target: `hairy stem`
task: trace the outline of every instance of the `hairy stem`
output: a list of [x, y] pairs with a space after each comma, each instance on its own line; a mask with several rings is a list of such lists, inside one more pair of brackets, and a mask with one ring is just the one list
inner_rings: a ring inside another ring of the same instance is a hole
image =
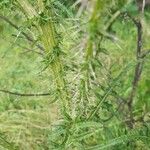
[[[40, 24], [40, 28], [42, 32], [41, 37], [41, 38], [46, 50], [46, 55], [50, 62], [49, 66], [50, 70], [52, 70], [54, 76], [54, 80], [57, 91], [61, 100], [62, 106], [63, 111], [66, 112], [69, 107], [68, 104], [68, 95], [67, 90], [65, 86], [65, 81], [64, 77], [63, 64], [61, 60], [60, 48], [59, 47], [59, 42], [57, 38], [57, 34], [55, 29], [55, 25], [52, 20], [47, 20], [49, 21], [41, 22]], [[49, 14], [49, 15], [52, 19], [52, 10]]]
[[[20, 8], [25, 15], [26, 15], [28, 19], [38, 18], [36, 24], [38, 25], [36, 25], [39, 30], [40, 33], [41, 31], [41, 40], [45, 48], [46, 55], [45, 53], [45, 55], [47, 60], [46, 60], [49, 66], [49, 69], [52, 70], [53, 73], [55, 86], [59, 95], [60, 101], [61, 99], [62, 108], [63, 112], [67, 113], [68, 103], [68, 94], [65, 85], [65, 81], [63, 73], [63, 64], [61, 60], [60, 52], [59, 43], [57, 36], [56, 30], [55, 29], [55, 25], [52, 18], [53, 18], [53, 16], [52, 9], [50, 8], [48, 9], [44, 8], [44, 3], [43, 1], [39, 1], [38, 6], [40, 2], [41, 5], [42, 3], [42, 8], [39, 8], [40, 14], [37, 13], [34, 7], [30, 4], [28, 0], [17, 0], [17, 1], [19, 4]], [[43, 17], [47, 16], [52, 19], [46, 19]], [[39, 15], [43, 15], [42, 17]]]

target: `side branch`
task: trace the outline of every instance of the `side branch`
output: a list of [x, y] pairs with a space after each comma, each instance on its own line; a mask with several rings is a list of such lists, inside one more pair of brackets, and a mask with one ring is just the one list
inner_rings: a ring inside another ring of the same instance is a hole
[[[19, 30], [19, 27], [16, 25], [6, 17], [0, 14], [0, 19], [1, 19], [6, 22], [10, 25], [17, 30]], [[35, 43], [35, 40], [26, 33], [22, 31], [21, 34], [30, 42]], [[36, 47], [43, 51], [44, 51], [44, 49], [40, 44], [36, 44]]]
[[146, 50], [142, 51], [140, 58], [142, 58], [142, 59], [149, 55], [150, 53], [150, 49], [148, 50]]
[[6, 93], [12, 95], [20, 96], [25, 97], [33, 97], [33, 96], [37, 97], [42, 96], [48, 96], [52, 94], [50, 93], [39, 93], [27, 94], [15, 92], [13, 92], [6, 90], [0, 90], [0, 92]]

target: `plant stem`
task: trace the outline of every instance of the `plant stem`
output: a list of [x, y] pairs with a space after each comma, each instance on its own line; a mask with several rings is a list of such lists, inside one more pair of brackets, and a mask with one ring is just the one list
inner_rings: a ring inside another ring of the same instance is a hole
[[[10, 19], [0, 14], [0, 19], [4, 21], [10, 25], [17, 30], [21, 29], [20, 28], [10, 20], [8, 20]], [[34, 43], [35, 43], [36, 40], [34, 39], [29, 35], [23, 31], [21, 33], [29, 42]], [[44, 49], [41, 45], [37, 43], [36, 46], [37, 48], [41, 50], [41, 52], [45, 50]]]
[[[54, 11], [50, 8], [48, 9], [44, 8], [44, 2], [40, 0], [38, 1], [41, 5], [42, 3], [42, 9], [41, 7], [39, 8], [40, 14], [37, 13], [34, 7], [30, 4], [28, 0], [17, 0], [18, 3], [22, 11], [27, 17], [29, 19], [37, 18], [36, 19], [36, 20], [37, 27], [41, 33], [41, 40], [45, 48], [46, 55], [45, 55], [49, 65], [49, 69], [52, 70], [53, 73], [55, 86], [58, 92], [59, 96], [59, 97], [61, 100], [62, 107], [62, 111], [66, 114], [69, 107], [68, 104], [68, 94], [65, 85], [65, 81], [63, 73], [64, 73], [63, 68], [63, 64], [61, 60], [60, 53], [59, 42], [57, 36], [56, 30], [55, 29], [55, 25], [52, 18], [53, 18], [53, 14], [52, 11]], [[45, 15], [52, 19], [46, 20], [48, 19], [44, 20]], [[43, 16], [39, 16], [44, 14], [44, 18]], [[37, 21], [38, 20], [39, 18], [39, 21]]]
[[140, 80], [143, 69], [144, 60], [142, 58], [141, 60], [142, 50], [142, 25], [140, 20], [136, 20], [133, 18], [128, 14], [129, 17], [133, 22], [137, 28], [137, 43], [136, 58], [137, 63], [135, 67], [135, 71], [133, 80], [132, 85], [132, 89], [129, 95], [128, 100], [128, 104], [129, 116], [128, 127], [132, 129], [133, 129], [134, 125], [133, 107], [133, 102], [138, 86], [139, 80]]
[[[52, 70], [54, 77], [55, 86], [58, 92], [59, 96], [59, 97], [61, 100], [63, 113], [64, 112], [66, 113], [69, 107], [68, 104], [68, 95], [67, 90], [65, 86], [65, 81], [63, 73], [64, 73], [63, 68], [63, 62], [62, 64], [59, 48], [59, 42], [57, 38], [57, 34], [55, 30], [55, 25], [52, 20], [48, 20], [43, 23], [40, 23], [40, 27], [42, 32], [41, 38], [43, 43], [46, 50], [46, 55], [52, 57], [53, 57], [53, 59], [51, 63], [49, 65], [50, 70]], [[52, 13], [48, 15], [51, 17], [52, 17]]]

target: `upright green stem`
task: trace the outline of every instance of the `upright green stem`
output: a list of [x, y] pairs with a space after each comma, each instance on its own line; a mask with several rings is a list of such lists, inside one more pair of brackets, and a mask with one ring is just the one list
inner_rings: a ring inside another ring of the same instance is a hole
[[[41, 33], [41, 40], [45, 48], [46, 52], [46, 58], [51, 62], [47, 62], [49, 63], [49, 69], [52, 70], [54, 76], [54, 80], [55, 86], [58, 92], [59, 96], [60, 100], [61, 98], [62, 109], [64, 113], [68, 112], [67, 109], [69, 108], [68, 103], [68, 94], [65, 86], [65, 82], [63, 72], [63, 64], [61, 60], [61, 51], [59, 47], [59, 42], [57, 36], [56, 30], [55, 29], [55, 25], [53, 21], [52, 16], [53, 18], [52, 10], [44, 8], [44, 4], [43, 0], [38, 0], [39, 14], [37, 12], [34, 7], [30, 4], [28, 0], [17, 0], [18, 3], [22, 11], [27, 17], [29, 19], [33, 19], [35, 18], [37, 26], [37, 27]], [[43, 16], [46, 16], [47, 18], [44, 18]], [[48, 20], [46, 19], [48, 18], [52, 18]], [[37, 21], [38, 19], [39, 17], [39, 21]]]
[[83, 84], [82, 86], [82, 90], [83, 90], [81, 94], [81, 98], [83, 101], [84, 108], [86, 109], [88, 98], [89, 89], [91, 88], [90, 85], [90, 78], [91, 74], [92, 62], [94, 58], [94, 48], [96, 44], [96, 42], [95, 40], [98, 35], [99, 26], [99, 22], [102, 8], [103, 8], [103, 3], [105, 3], [101, 0], [95, 0], [93, 4], [93, 9], [89, 23], [88, 32], [88, 37], [87, 44], [85, 52], [85, 58], [83, 74], [83, 78], [84, 78], [81, 83]]
[[[52, 59], [50, 64], [49, 65], [51, 70], [52, 70], [55, 80], [54, 78], [55, 85], [62, 103], [63, 112], [64, 111], [66, 112], [69, 107], [68, 104], [68, 94], [65, 86], [65, 82], [63, 72], [63, 65], [61, 59], [59, 47], [59, 42], [57, 38], [57, 34], [55, 30], [55, 25], [52, 20], [48, 20], [43, 23], [40, 24], [40, 26], [42, 33], [41, 38], [43, 43], [46, 50], [47, 55]], [[48, 14], [51, 15], [53, 14]], [[49, 57], [48, 58], [49, 60]]]
[[89, 34], [88, 38], [86, 51], [85, 56], [85, 61], [87, 66], [87, 70], [85, 71], [87, 71], [86, 75], [88, 75], [87, 78], [88, 81], [90, 79], [88, 79], [89, 77], [89, 67], [91, 64], [91, 60], [93, 59], [94, 55], [94, 46], [96, 42], [95, 41], [96, 38], [98, 34], [99, 27], [99, 23], [102, 7], [103, 9], [103, 3], [105, 3], [101, 0], [95, 0], [94, 3], [93, 12], [92, 10], [91, 18], [89, 24], [88, 34]]

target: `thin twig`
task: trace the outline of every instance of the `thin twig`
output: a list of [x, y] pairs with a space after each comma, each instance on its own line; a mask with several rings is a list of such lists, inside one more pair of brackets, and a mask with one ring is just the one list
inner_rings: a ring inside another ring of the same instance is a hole
[[23, 52], [21, 52], [21, 54], [30, 53], [28, 52], [33, 52], [42, 56], [43, 54], [40, 52], [33, 50], [25, 48], [27, 49]]
[[12, 95], [20, 96], [24, 97], [28, 97], [37, 96], [35, 97], [42, 96], [48, 96], [52, 94], [50, 93], [34, 93], [30, 94], [32, 93], [28, 94], [22, 93], [7, 91], [9, 90], [2, 90], [1, 88], [0, 92], [5, 93]]
[[140, 58], [144, 58], [150, 54], [150, 50], [146, 50], [142, 51]]
[[112, 16], [108, 22], [108, 24], [107, 22], [104, 28], [105, 32], [106, 31], [111, 28], [112, 25], [119, 16], [120, 16], [121, 12], [120, 10], [117, 10]]
[[[0, 19], [1, 19], [6, 22], [10, 25], [17, 30], [21, 29], [6, 17], [0, 14]], [[30, 42], [35, 43], [35, 40], [26, 33], [23, 31], [20, 33]], [[36, 45], [40, 50], [44, 51], [44, 49], [40, 44], [36, 44]]]
[[[22, 54], [29, 52], [33, 52], [38, 54], [42, 56], [44, 55], [44, 53], [40, 51], [35, 50], [38, 48], [34, 49], [36, 48], [33, 49], [29, 48], [18, 43], [17, 43], [14, 44], [16, 45], [21, 48], [25, 50], [27, 50], [21, 53]], [[2, 39], [9, 42], [9, 43], [13, 45], [14, 43], [14, 42], [11, 41], [3, 37]]]
[[44, 54], [41, 52], [37, 51], [33, 49], [33, 50], [27, 47], [23, 46], [19, 44], [16, 45], [19, 47], [25, 49], [25, 51], [20, 54], [23, 54], [29, 52], [33, 52], [38, 54], [42, 56]]
[[113, 87], [110, 87], [107, 92], [106, 92], [102, 98], [102, 100], [97, 104], [96, 108], [92, 111], [87, 120], [90, 120], [97, 112], [100, 108], [102, 104], [106, 99], [108, 96], [112, 91]]
[[132, 89], [129, 95], [128, 100], [128, 104], [129, 116], [128, 127], [132, 129], [133, 127], [134, 122], [133, 109], [133, 100], [135, 96], [138, 86], [139, 81], [142, 73], [143, 69], [144, 60], [140, 58], [142, 51], [142, 25], [140, 20], [137, 20], [133, 18], [133, 17], [128, 14], [126, 15], [132, 20], [135, 25], [137, 29], [137, 42], [136, 57], [137, 65], [136, 63], [134, 77], [132, 83]]

